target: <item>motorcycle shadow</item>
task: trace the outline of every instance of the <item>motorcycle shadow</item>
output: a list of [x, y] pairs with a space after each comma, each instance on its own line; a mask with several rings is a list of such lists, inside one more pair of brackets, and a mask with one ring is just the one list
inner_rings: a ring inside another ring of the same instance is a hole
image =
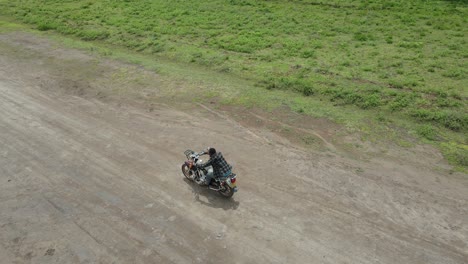
[[[215, 208], [221, 208], [224, 210], [236, 210], [240, 203], [233, 198], [227, 199], [223, 197], [218, 193], [203, 186], [199, 186], [199, 185], [185, 178], [184, 177], [183, 181], [192, 188], [192, 192], [195, 197], [195, 201], [196, 201], [204, 205], [209, 206]], [[207, 199], [200, 199], [200, 196], [202, 196]]]

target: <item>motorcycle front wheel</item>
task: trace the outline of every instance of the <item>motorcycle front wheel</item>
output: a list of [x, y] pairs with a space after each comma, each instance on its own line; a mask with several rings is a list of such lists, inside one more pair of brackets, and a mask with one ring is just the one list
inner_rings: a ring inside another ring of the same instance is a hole
[[233, 190], [229, 185], [225, 184], [224, 188], [218, 191], [220, 194], [226, 198], [231, 198], [233, 196], [234, 192]]
[[192, 172], [186, 164], [182, 164], [181, 168], [182, 172], [184, 175], [188, 180], [193, 181], [193, 170]]

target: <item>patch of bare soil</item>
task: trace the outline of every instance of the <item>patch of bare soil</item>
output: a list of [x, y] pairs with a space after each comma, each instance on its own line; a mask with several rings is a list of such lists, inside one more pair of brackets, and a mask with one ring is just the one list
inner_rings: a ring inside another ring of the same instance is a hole
[[[278, 109], [273, 112], [212, 104], [193, 105], [178, 103], [164, 87], [165, 83], [159, 76], [138, 66], [125, 64], [64, 48], [42, 37], [20, 32], [0, 35], [0, 259], [6, 263], [390, 263], [466, 263], [468, 258], [468, 179], [464, 174], [451, 173], [439, 153], [426, 146], [419, 146], [409, 150], [393, 147], [378, 155], [379, 149], [365, 142], [363, 153], [341, 147], [357, 138], [352, 135], [339, 136], [342, 128], [325, 120], [302, 116], [285, 109]], [[240, 189], [233, 199], [227, 200], [210, 191], [183, 180], [180, 168], [186, 148], [198, 150], [210, 145], [217, 147], [234, 166]]]

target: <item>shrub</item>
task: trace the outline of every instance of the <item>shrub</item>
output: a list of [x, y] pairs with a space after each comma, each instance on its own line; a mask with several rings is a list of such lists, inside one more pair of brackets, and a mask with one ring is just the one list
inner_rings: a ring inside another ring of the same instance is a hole
[[380, 95], [376, 94], [372, 94], [363, 98], [364, 102], [358, 105], [363, 109], [366, 109], [376, 107], [381, 105], [382, 103]]
[[466, 145], [461, 145], [453, 142], [449, 142], [447, 143], [442, 143], [442, 147], [444, 154], [450, 162], [460, 166], [468, 167], [468, 146]]
[[467, 128], [468, 124], [468, 116], [462, 114], [458, 112], [445, 112], [445, 114], [441, 117], [440, 122], [446, 127], [450, 129], [455, 131], [464, 130]]
[[439, 107], [457, 107], [461, 106], [461, 103], [455, 100], [447, 98], [438, 98], [436, 102], [436, 105]]
[[42, 31], [55, 30], [57, 28], [57, 24], [49, 22], [39, 22], [37, 28], [38, 30]]
[[387, 44], [392, 44], [393, 42], [393, 37], [391, 36], [387, 36], [385, 40]]
[[443, 73], [442, 76], [454, 79], [462, 79], [467, 77], [466, 74], [466, 72], [462, 69], [452, 69]]
[[389, 105], [389, 108], [393, 111], [399, 110], [404, 108], [408, 106], [410, 102], [406, 95], [402, 94], [401, 94], [395, 98]]
[[418, 120], [423, 121], [428, 121], [437, 123], [445, 127], [455, 131], [464, 130], [468, 127], [468, 115], [462, 113], [450, 111], [432, 111], [424, 109], [418, 109], [413, 111], [409, 114]]
[[[83, 30], [77, 33], [78, 36], [83, 40], [99, 40], [106, 39], [108, 36], [109, 38], [109, 33], [107, 31], [101, 30], [97, 30], [91, 29], [89, 30]], [[138, 45], [137, 46], [141, 43], [137, 42]]]
[[361, 32], [356, 32], [354, 35], [354, 39], [358, 41], [364, 42], [366, 41], [373, 40], [373, 37], [371, 35]]
[[302, 92], [305, 96], [310, 96], [314, 94], [315, 92], [312, 86], [304, 86]]
[[363, 96], [359, 94], [356, 92], [348, 92], [344, 97], [344, 101], [349, 104], [354, 104], [361, 103], [363, 100]]
[[315, 51], [313, 50], [306, 50], [302, 52], [301, 57], [304, 58], [310, 58], [315, 57]]
[[418, 127], [417, 127], [416, 131], [418, 135], [424, 138], [431, 140], [435, 140], [437, 135], [436, 131], [434, 129], [431, 125], [423, 125]]

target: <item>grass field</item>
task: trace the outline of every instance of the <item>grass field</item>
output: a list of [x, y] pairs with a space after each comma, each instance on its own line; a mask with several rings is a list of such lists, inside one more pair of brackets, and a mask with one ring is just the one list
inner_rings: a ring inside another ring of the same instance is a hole
[[[34, 26], [40, 31], [52, 31], [86, 40], [119, 46], [148, 56], [159, 57], [183, 63], [198, 65], [208, 69], [247, 79], [264, 89], [264, 94], [276, 92], [270, 90], [291, 91], [302, 96], [290, 100], [294, 110], [314, 115], [314, 107], [308, 104], [310, 97], [324, 101], [338, 109], [354, 109], [359, 113], [372, 113], [382, 122], [388, 122], [390, 116], [410, 121], [416, 134], [436, 144], [444, 150], [450, 161], [462, 166], [468, 166], [468, 112], [467, 108], [468, 44], [468, 1], [394, 0], [336, 0], [328, 1], [310, 0], [278, 1], [228, 0], [179, 1], [149, 0], [132, 1], [126, 0], [79, 1], [37, 0], [0, 0], [0, 14]], [[263, 93], [249, 93], [250, 101], [262, 98]]]

